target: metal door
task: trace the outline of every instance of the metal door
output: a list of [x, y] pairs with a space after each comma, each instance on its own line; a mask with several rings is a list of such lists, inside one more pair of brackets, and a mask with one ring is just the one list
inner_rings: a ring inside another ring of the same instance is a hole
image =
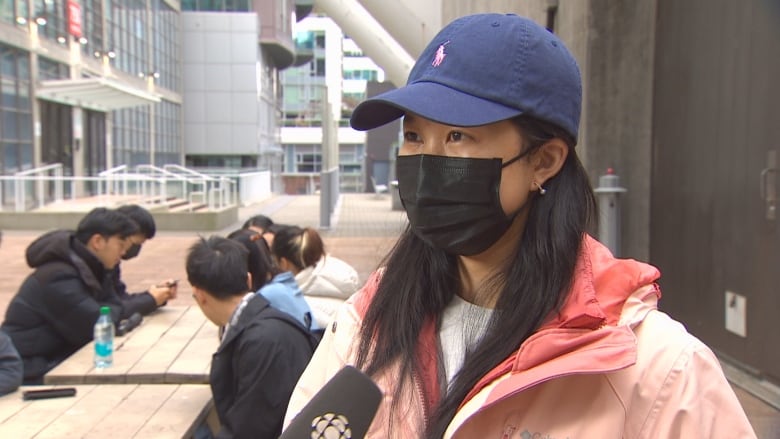
[[756, 0], [737, 2], [729, 0], [701, 0], [695, 1], [659, 0], [656, 32], [650, 258], [662, 270], [662, 309], [684, 322], [688, 329], [720, 353], [780, 384], [780, 334], [775, 325], [780, 313], [780, 216], [774, 205], [778, 192], [777, 164], [780, 147], [780, 14], [772, 1]]

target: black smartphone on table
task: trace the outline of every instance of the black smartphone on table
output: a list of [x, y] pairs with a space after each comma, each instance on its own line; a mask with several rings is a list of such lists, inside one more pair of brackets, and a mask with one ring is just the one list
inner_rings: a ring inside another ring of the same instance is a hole
[[72, 387], [65, 387], [61, 388], [52, 388], [32, 390], [26, 390], [22, 392], [22, 400], [33, 400], [75, 396], [76, 392], [76, 389]]

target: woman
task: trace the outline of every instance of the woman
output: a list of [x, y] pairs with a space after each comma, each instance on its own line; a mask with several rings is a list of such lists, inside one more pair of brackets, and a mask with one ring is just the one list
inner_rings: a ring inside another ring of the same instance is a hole
[[581, 83], [577, 64], [559, 39], [531, 21], [514, 15], [482, 14], [456, 19], [436, 36], [416, 62], [406, 86], [368, 100], [355, 109], [351, 122], [354, 129], [371, 129], [403, 116], [404, 141], [397, 160], [398, 189], [411, 223], [377, 274], [340, 310], [295, 389], [286, 417], [287, 424], [323, 384], [346, 364], [356, 365], [377, 383], [385, 394], [367, 437], [489, 438], [564, 437], [579, 438], [756, 437], [711, 351], [656, 307], [659, 296], [657, 268], [631, 260], [619, 260], [586, 233], [595, 208], [594, 196], [575, 150], [581, 103]]
[[279, 227], [275, 232], [271, 246], [272, 253], [281, 269], [292, 272], [313, 312], [313, 329], [324, 329], [332, 319], [336, 311], [346, 299], [358, 290], [358, 276], [356, 270], [344, 261], [326, 254], [324, 243], [315, 229], [292, 226]]
[[291, 272], [281, 269], [275, 265], [267, 245], [261, 234], [249, 229], [239, 229], [228, 235], [229, 239], [237, 241], [248, 250], [248, 271], [251, 276], [252, 290], [264, 297], [273, 308], [284, 312], [292, 316], [306, 329], [312, 330], [312, 315], [311, 310]]

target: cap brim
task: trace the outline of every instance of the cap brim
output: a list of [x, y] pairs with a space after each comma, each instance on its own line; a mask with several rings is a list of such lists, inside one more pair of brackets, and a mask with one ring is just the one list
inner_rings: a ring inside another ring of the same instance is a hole
[[363, 102], [356, 107], [350, 119], [351, 126], [356, 130], [365, 131], [387, 124], [409, 112], [442, 124], [457, 126], [480, 126], [508, 119], [520, 115], [523, 111], [464, 93], [448, 86], [433, 82], [417, 82], [376, 96]]

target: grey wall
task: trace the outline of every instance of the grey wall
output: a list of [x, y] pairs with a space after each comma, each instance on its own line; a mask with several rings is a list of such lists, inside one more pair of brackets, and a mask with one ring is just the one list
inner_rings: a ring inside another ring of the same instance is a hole
[[586, 110], [580, 126], [585, 128], [582, 140], [584, 146], [586, 167], [594, 185], [608, 167], [614, 168], [628, 192], [622, 199], [622, 255], [644, 260], [649, 260], [650, 212], [650, 194], [652, 151], [653, 78], [655, 50], [655, 22], [656, 0], [633, 2], [612, 2], [592, 0], [590, 4], [587, 61], [584, 78], [587, 91], [585, 104]]
[[[258, 22], [256, 13], [182, 12], [183, 41], [184, 101], [184, 146], [186, 154], [211, 155], [257, 155], [259, 150], [258, 137], [269, 137], [258, 135], [258, 122], [260, 118], [260, 106], [257, 73], [259, 59], [258, 34]], [[271, 129], [266, 124], [262, 124], [263, 129]]]

